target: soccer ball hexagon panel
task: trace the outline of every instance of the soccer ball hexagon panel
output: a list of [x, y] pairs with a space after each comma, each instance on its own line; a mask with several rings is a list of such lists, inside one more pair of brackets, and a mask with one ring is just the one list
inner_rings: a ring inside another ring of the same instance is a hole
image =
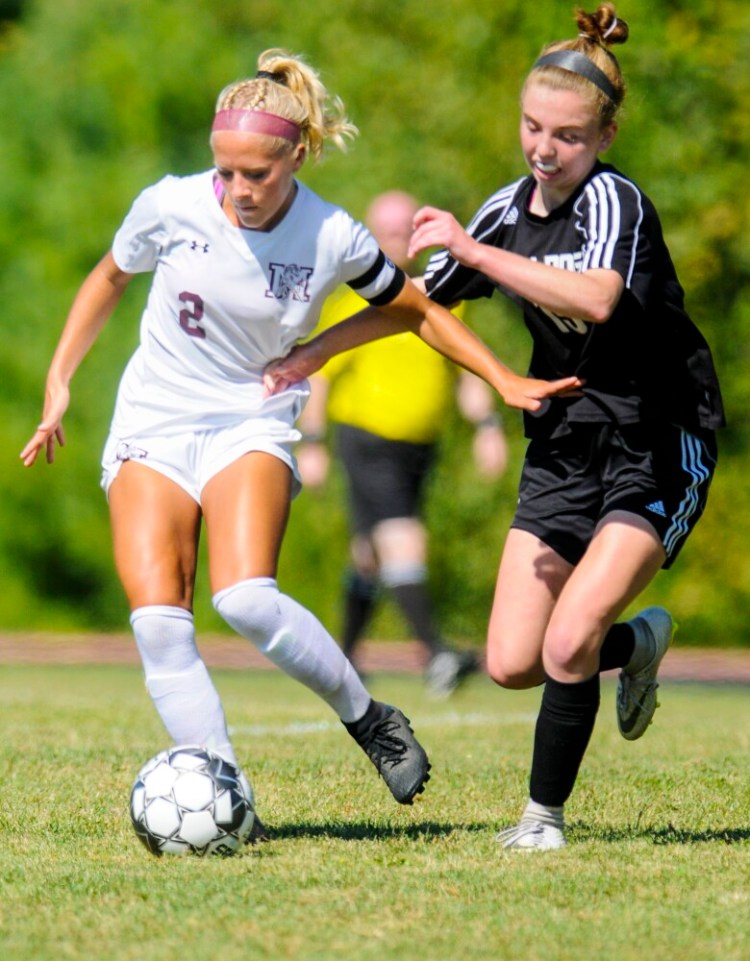
[[201, 746], [181, 745], [164, 750], [148, 761], [137, 774], [130, 796], [130, 816], [136, 834], [148, 850], [155, 855], [192, 853], [201, 856], [212, 854], [227, 856], [235, 853], [247, 840], [254, 822], [254, 801], [252, 789], [244, 773], [225, 759]]

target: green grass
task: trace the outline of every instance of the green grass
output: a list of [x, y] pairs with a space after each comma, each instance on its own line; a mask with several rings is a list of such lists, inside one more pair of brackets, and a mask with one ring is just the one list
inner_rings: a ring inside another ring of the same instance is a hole
[[564, 851], [538, 855], [499, 852], [493, 834], [516, 818], [525, 800], [528, 761], [539, 692], [501, 692], [483, 678], [474, 679], [448, 703], [427, 700], [417, 677], [375, 677], [372, 693], [405, 707], [433, 759], [433, 777], [424, 796], [410, 809], [396, 805], [370, 765], [322, 703], [279, 673], [216, 672], [240, 758], [255, 786], [259, 811], [276, 839], [232, 859], [154, 858], [135, 839], [126, 811], [130, 785], [139, 765], [167, 743], [135, 668], [0, 667], [3, 742], [0, 757], [0, 955], [9, 961], [224, 961], [266, 959], [341, 961], [469, 961], [636, 961], [649, 957], [678, 961], [740, 961], [748, 956], [750, 893], [748, 886], [750, 709], [746, 688], [664, 684], [656, 724], [636, 745], [621, 741], [614, 722], [612, 682], [605, 682], [601, 717], [568, 811], [570, 843]]

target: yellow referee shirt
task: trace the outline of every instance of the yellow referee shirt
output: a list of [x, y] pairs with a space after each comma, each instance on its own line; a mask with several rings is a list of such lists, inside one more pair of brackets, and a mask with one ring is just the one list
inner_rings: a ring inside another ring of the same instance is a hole
[[[436, 441], [444, 426], [446, 416], [453, 402], [457, 368], [413, 333], [407, 332], [368, 343], [334, 357], [317, 373], [329, 381], [328, 416], [331, 421], [351, 425], [388, 439], [416, 443], [431, 443]], [[327, 299], [316, 332], [336, 324], [367, 306], [366, 302], [344, 284]]]

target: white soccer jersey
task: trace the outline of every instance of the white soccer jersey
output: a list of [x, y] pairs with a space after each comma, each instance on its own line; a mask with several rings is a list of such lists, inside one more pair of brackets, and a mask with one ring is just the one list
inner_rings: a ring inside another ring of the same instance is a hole
[[169, 176], [141, 192], [114, 238], [113, 256], [120, 269], [130, 273], [155, 271], [141, 323], [140, 344], [122, 376], [111, 431], [120, 438], [148, 433], [175, 434], [289, 410], [291, 400], [299, 411], [309, 391], [306, 382], [267, 400], [262, 398], [262, 372], [268, 361], [283, 356], [316, 326], [324, 300], [340, 283], [349, 283], [371, 302], [388, 302], [398, 291], [398, 270], [382, 254], [369, 231], [340, 208], [326, 202], [299, 182], [294, 202], [281, 222], [269, 232], [246, 230], [231, 225], [215, 195], [213, 170], [182, 178]]

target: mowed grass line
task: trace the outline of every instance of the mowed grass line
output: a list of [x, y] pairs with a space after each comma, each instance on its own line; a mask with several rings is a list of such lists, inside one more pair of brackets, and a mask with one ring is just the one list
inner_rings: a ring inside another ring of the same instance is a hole
[[322, 702], [277, 672], [215, 672], [242, 761], [255, 786], [259, 812], [274, 832], [274, 840], [232, 859], [153, 858], [137, 841], [129, 823], [126, 801], [138, 766], [167, 743], [136, 668], [2, 666], [0, 694], [3, 739], [0, 748], [0, 957], [9, 961], [232, 961], [236, 959], [296, 959], [303, 961], [394, 961], [465, 959], [495, 961], [640, 961], [646, 956], [678, 961], [746, 961], [750, 939], [750, 785], [750, 704], [747, 687], [664, 684], [656, 724], [638, 744], [624, 743], [614, 725], [614, 683], [605, 681], [599, 721], [569, 809], [570, 844], [564, 851], [534, 856], [499, 852], [493, 835], [516, 819], [525, 800], [531, 742], [539, 692], [503, 692], [477, 677], [448, 702], [431, 702], [417, 677], [386, 675], [373, 679], [373, 694], [405, 708], [432, 757], [434, 776], [414, 807], [397, 806], [369, 763]]

